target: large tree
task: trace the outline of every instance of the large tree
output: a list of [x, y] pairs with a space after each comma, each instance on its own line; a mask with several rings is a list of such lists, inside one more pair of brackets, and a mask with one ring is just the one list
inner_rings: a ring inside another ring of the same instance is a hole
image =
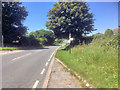
[[58, 2], [57, 4], [56, 2], [51, 10], [50, 9], [47, 16], [48, 16], [49, 21], [46, 22], [46, 24], [47, 28], [54, 31], [56, 38], [68, 38], [70, 33], [72, 34], [70, 35], [78, 41], [78, 42], [83, 39], [81, 38], [85, 35], [88, 34], [96, 29], [93, 28], [94, 24], [93, 26], [94, 21], [93, 16], [95, 16], [91, 13], [89, 13], [88, 3], [84, 2]]
[[40, 44], [47, 45], [52, 45], [54, 43], [55, 37], [53, 32], [51, 31], [44, 30], [42, 29], [43, 30], [38, 30], [34, 32], [31, 32], [30, 35], [32, 35], [42, 43]]
[[2, 34], [4, 38], [4, 43], [10, 44], [17, 41], [18, 42], [22, 41], [21, 40], [24, 36], [27, 30], [28, 29], [24, 26], [23, 25], [22, 23], [25, 19], [27, 15], [28, 17], [28, 12], [27, 12], [25, 7], [21, 5], [23, 3], [19, 2], [2, 2]]

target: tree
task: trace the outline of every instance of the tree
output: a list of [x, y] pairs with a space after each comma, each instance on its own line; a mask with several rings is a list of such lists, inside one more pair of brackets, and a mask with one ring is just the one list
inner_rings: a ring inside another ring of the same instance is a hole
[[107, 29], [104, 34], [105, 34], [106, 37], [111, 37], [113, 35], [113, 31], [111, 29]]
[[24, 37], [27, 30], [27, 28], [25, 26], [24, 27], [22, 23], [28, 15], [28, 12], [27, 12], [25, 7], [20, 5], [23, 3], [19, 2], [2, 2], [2, 34], [4, 38], [4, 43], [11, 44], [16, 41], [17, 41], [19, 42], [21, 38], [22, 38]]
[[29, 36], [29, 41], [28, 39], [30, 46], [40, 46], [39, 41], [40, 40], [38, 40], [32, 35]]
[[55, 45], [60, 44], [62, 44], [64, 40], [65, 39], [56, 39], [54, 43]]
[[57, 4], [56, 2], [51, 10], [50, 9], [47, 16], [48, 16], [49, 21], [46, 22], [46, 24], [47, 28], [54, 31], [56, 38], [68, 38], [70, 33], [71, 33], [71, 36], [79, 43], [80, 39], [82, 41], [83, 38], [82, 37], [87, 34], [88, 34], [96, 29], [93, 28], [94, 25], [92, 24], [94, 23], [93, 14], [88, 12], [90, 8], [88, 8], [88, 4], [85, 2], [58, 2]]
[[32, 35], [37, 39], [44, 45], [52, 45], [54, 43], [55, 37], [53, 32], [52, 31], [48, 31], [41, 29], [43, 30], [38, 30], [34, 32], [31, 32], [30, 35]]

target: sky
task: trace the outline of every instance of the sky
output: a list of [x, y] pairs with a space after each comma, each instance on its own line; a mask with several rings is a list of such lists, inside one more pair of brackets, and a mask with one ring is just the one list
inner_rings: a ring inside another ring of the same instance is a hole
[[[97, 29], [97, 30], [90, 34], [100, 33], [104, 33], [106, 29], [113, 29], [118, 27], [118, 3], [116, 2], [88, 2], [89, 6], [89, 8], [91, 8], [89, 12], [95, 14], [94, 19], [96, 19], [94, 23], [94, 28]], [[30, 32], [34, 32], [34, 31], [43, 29], [47, 30], [47, 26], [46, 28], [45, 24], [47, 20], [48, 22], [47, 13], [53, 6], [54, 2], [23, 2], [23, 4], [21, 5], [25, 6], [27, 11], [29, 12], [27, 17], [25, 21], [24, 20], [23, 24], [28, 27], [28, 33]]]

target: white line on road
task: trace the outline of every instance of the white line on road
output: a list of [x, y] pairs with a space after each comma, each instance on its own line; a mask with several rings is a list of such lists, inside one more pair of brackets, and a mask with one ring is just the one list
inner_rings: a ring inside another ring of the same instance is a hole
[[50, 57], [51, 60], [52, 56], [52, 54]]
[[54, 51], [50, 57], [50, 59], [51, 59], [54, 53]]
[[52, 57], [54, 53], [53, 51], [52, 55]]
[[38, 80], [34, 83], [33, 88], [36, 88], [39, 82]]
[[48, 61], [50, 61], [54, 54], [54, 52], [53, 52], [50, 57]]
[[41, 73], [42, 75], [44, 73], [45, 69], [44, 67]]
[[21, 58], [25, 56], [31, 55], [33, 53], [29, 53], [29, 54], [24, 55], [13, 59], [12, 61], [14, 61]]
[[52, 59], [47, 60], [50, 61]]
[[48, 62], [46, 62], [46, 67], [48, 64]]

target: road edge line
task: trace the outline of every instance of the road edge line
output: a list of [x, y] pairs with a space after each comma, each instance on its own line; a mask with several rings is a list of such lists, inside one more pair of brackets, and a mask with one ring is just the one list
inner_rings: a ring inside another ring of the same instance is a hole
[[41, 72], [42, 75], [45, 71], [45, 68], [43, 68]]
[[48, 68], [45, 78], [43, 83], [42, 88], [47, 88], [48, 87], [48, 83], [50, 78], [50, 76], [52, 69], [53, 63], [55, 58], [55, 54], [56, 54], [58, 47], [54, 52], [53, 57], [50, 59], [52, 59]]
[[36, 88], [39, 82], [38, 79], [34, 84], [32, 88]]

